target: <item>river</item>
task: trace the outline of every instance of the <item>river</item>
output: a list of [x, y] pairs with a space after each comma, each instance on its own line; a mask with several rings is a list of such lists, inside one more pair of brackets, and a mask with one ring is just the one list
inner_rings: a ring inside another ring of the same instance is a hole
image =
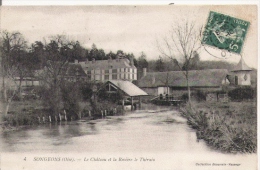
[[[82, 159], [75, 165], [82, 166], [90, 165], [94, 169], [103, 169], [104, 164], [99, 163], [99, 161], [93, 161], [88, 164], [84, 163], [85, 157], [91, 158], [92, 155], [97, 159], [109, 159], [109, 156], [118, 157], [138, 158], [138, 164], [130, 161], [115, 163], [108, 166], [112, 169], [120, 169], [120, 166], [124, 167], [129, 166], [129, 169], [167, 169], [245, 169], [249, 170], [253, 169], [257, 169], [257, 154], [228, 154], [219, 152], [211, 149], [202, 141], [197, 142], [195, 131], [187, 126], [186, 119], [180, 116], [176, 110], [163, 107], [154, 107], [148, 109], [129, 112], [122, 116], [109, 117], [102, 119], [87, 121], [76, 121], [47, 124], [30, 127], [17, 131], [7, 132], [1, 133], [0, 144], [2, 163], [3, 167], [7, 166], [5, 162], [11, 161], [15, 154], [17, 159], [27, 156], [33, 161], [36, 156], [43, 155], [53, 156], [58, 154], [65, 155], [74, 155], [75, 158]], [[153, 160], [151, 162], [142, 164], [141, 157]], [[45, 164], [43, 169], [53, 165], [49, 163]], [[56, 167], [64, 165], [59, 163]], [[240, 164], [235, 166], [229, 164]], [[68, 164], [67, 168], [73, 165]], [[100, 158], [101, 154], [104, 157]]]

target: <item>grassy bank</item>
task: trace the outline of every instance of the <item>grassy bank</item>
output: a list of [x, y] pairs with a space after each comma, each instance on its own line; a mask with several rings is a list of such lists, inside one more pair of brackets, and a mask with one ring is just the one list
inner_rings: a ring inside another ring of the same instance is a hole
[[0, 125], [0, 129], [2, 126], [2, 130], [10, 130], [16, 129], [22, 126], [29, 125], [37, 125], [42, 123], [46, 123], [58, 121], [62, 121], [59, 119], [61, 118], [63, 122], [64, 120], [72, 121], [70, 120], [75, 120], [83, 118], [94, 119], [98, 119], [107, 116], [121, 115], [124, 114], [122, 107], [116, 104], [110, 103], [105, 101], [101, 102], [100, 101], [95, 104], [88, 102], [79, 102], [79, 111], [77, 115], [73, 115], [67, 112], [67, 116], [65, 120], [65, 117], [63, 109], [60, 112], [61, 117], [58, 115], [53, 115], [48, 109], [43, 107], [41, 100], [29, 100], [27, 101], [14, 101], [11, 105], [9, 111], [7, 115], [0, 115], [2, 120]]
[[197, 131], [197, 136], [198, 140], [202, 139], [205, 140], [208, 145], [218, 150], [231, 153], [255, 153], [257, 150], [257, 117], [256, 102], [241, 102], [219, 103], [210, 103], [204, 102], [202, 103], [193, 103], [191, 107], [187, 105], [186, 107], [181, 108], [181, 112], [183, 116], [187, 118], [189, 125]]

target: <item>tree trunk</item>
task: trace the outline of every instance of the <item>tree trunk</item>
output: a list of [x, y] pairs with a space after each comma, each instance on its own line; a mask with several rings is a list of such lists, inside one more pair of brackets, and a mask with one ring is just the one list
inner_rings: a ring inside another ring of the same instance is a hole
[[6, 103], [8, 101], [7, 96], [7, 92], [6, 87], [5, 78], [3, 75], [2, 80], [3, 78], [2, 91], [3, 95], [3, 99]]
[[10, 102], [5, 102], [4, 104], [5, 106], [4, 105], [5, 108], [4, 113], [5, 117], [8, 113], [10, 105]]
[[186, 70], [186, 78], [187, 84], [188, 98], [188, 102], [190, 106], [191, 103], [191, 93], [189, 83], [189, 79], [188, 70]]
[[191, 101], [190, 97], [191, 98], [190, 86], [189, 85], [187, 86], [188, 90], [188, 100], [189, 104]]

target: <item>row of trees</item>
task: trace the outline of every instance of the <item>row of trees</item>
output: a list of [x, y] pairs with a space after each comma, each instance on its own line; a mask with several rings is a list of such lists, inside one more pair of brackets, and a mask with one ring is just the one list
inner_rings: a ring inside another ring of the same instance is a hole
[[[103, 49], [98, 49], [94, 43], [91, 49], [83, 48], [79, 42], [69, 41], [66, 37], [61, 35], [50, 37], [49, 41], [44, 40], [44, 43], [38, 40], [29, 47], [23, 36], [18, 32], [10, 33], [4, 30], [1, 34], [1, 42], [0, 46], [1, 50], [1, 67], [3, 88], [2, 89], [4, 102], [5, 101], [9, 107], [9, 104], [16, 92], [14, 92], [9, 99], [6, 92], [6, 86], [5, 79], [9, 78], [13, 79], [18, 75], [22, 81], [24, 75], [32, 72], [33, 70], [45, 68], [45, 74], [42, 74], [42, 81], [44, 81], [52, 92], [53, 103], [59, 103], [61, 94], [60, 94], [62, 82], [61, 78], [66, 71], [67, 66], [69, 62], [73, 62], [75, 60], [82, 60], [95, 58], [97, 60], [120, 57], [133, 58], [135, 66], [140, 70], [149, 66], [149, 64], [146, 59], [146, 55], [142, 52], [137, 60], [133, 54], [125, 54], [122, 50], [118, 50], [116, 54], [110, 51], [107, 55]], [[162, 41], [158, 42], [158, 48], [162, 55], [155, 63], [155, 70], [160, 71], [168, 70], [175, 68], [182, 70], [187, 82], [188, 97], [190, 100], [189, 75], [189, 70], [190, 70], [198, 66], [199, 58], [197, 51], [201, 46], [200, 40], [201, 36], [201, 28], [197, 30], [194, 23], [188, 23], [188, 22], [182, 26], [176, 24], [172, 29], [169, 35], [162, 39]], [[163, 58], [168, 59], [172, 65], [164, 65]], [[53, 112], [56, 114], [59, 110], [58, 106], [53, 106]], [[18, 92], [22, 84], [17, 84]]]
[[[65, 86], [62, 78], [67, 71], [69, 62], [74, 62], [74, 60], [92, 60], [92, 58], [99, 60], [111, 58], [114, 59], [117, 57], [133, 59], [135, 66], [139, 68], [147, 67], [146, 55], [142, 52], [137, 60], [133, 54], [125, 54], [122, 50], [118, 50], [117, 53], [110, 52], [106, 54], [103, 49], [98, 49], [94, 43], [91, 49], [83, 48], [78, 41], [70, 41], [63, 35], [51, 36], [48, 41], [44, 40], [43, 42], [37, 41], [28, 46], [28, 44], [22, 34], [18, 32], [14, 32], [2, 31], [0, 39], [0, 48], [1, 70], [2, 100], [5, 104], [6, 108], [4, 113], [7, 114], [10, 104], [14, 97], [21, 94], [21, 86], [22, 82], [26, 76], [34, 76], [36, 72], [38, 78], [43, 82], [47, 88], [45, 90], [46, 94], [42, 96], [48, 97], [43, 100], [47, 106], [50, 106], [53, 113], [57, 114], [62, 106], [57, 103], [65, 103], [64, 98], [66, 86]], [[15, 84], [15, 90], [10, 90], [9, 88], [8, 80]], [[19, 76], [19, 82], [16, 81]], [[40, 72], [36, 70], [41, 70]]]

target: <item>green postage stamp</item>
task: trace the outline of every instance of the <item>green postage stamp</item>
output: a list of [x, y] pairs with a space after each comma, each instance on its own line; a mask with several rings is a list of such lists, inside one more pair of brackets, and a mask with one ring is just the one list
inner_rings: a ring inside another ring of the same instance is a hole
[[217, 48], [240, 54], [241, 53], [246, 34], [249, 27], [249, 22], [216, 12], [210, 11], [210, 12], [207, 23], [204, 30], [203, 35], [202, 44], [208, 45], [210, 46], [217, 47]]

